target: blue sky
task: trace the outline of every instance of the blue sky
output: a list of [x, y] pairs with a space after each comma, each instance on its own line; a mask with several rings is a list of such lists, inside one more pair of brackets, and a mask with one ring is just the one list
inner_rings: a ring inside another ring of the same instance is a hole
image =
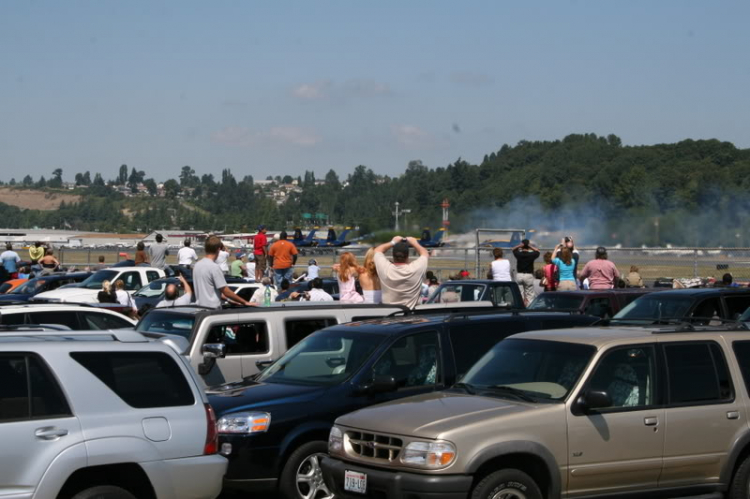
[[420, 159], [430, 167], [445, 166], [460, 157], [476, 162], [505, 143], [561, 138], [570, 133], [618, 134], [626, 144], [649, 144], [693, 138], [717, 138], [750, 148], [750, 29], [750, 2], [701, 0], [553, 1], [221, 1], [91, 1], [6, 1], [0, 8], [0, 178], [47, 175], [60, 166], [69, 180], [78, 171], [102, 172], [109, 179], [123, 162], [161, 180], [176, 176], [183, 165], [192, 165], [201, 175], [229, 168], [237, 175], [265, 176], [314, 170], [319, 177], [332, 168], [345, 175], [362, 163], [385, 175], [401, 173], [410, 159]]

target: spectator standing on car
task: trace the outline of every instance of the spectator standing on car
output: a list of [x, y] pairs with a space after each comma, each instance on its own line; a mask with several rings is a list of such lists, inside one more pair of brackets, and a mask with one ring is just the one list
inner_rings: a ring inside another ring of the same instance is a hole
[[60, 262], [54, 257], [54, 253], [52, 249], [46, 249], [45, 254], [43, 258], [39, 260], [39, 263], [43, 269], [41, 274], [46, 275], [52, 273], [60, 267]]
[[255, 291], [251, 298], [251, 302], [258, 303], [266, 307], [271, 305], [271, 303], [275, 301], [278, 296], [278, 292], [273, 288], [271, 279], [267, 277], [262, 277], [261, 282], [262, 286]]
[[149, 266], [149, 260], [148, 255], [145, 249], [145, 245], [143, 241], [139, 241], [136, 247], [135, 258], [134, 262], [135, 266]]
[[243, 262], [244, 255], [240, 253], [235, 254], [235, 259], [232, 263], [230, 267], [230, 276], [235, 277], [242, 278], [248, 276], [244, 261]]
[[179, 250], [177, 255], [179, 268], [186, 274], [191, 277], [191, 267], [198, 259], [197, 255], [195, 251], [191, 246], [191, 243], [190, 239], [185, 239], [183, 248]]
[[315, 259], [311, 259], [308, 263], [308, 266], [305, 278], [305, 281], [311, 281], [316, 278], [319, 277], [320, 269]]
[[196, 298], [196, 304], [203, 307], [216, 309], [220, 309], [222, 297], [234, 302], [248, 306], [254, 306], [258, 304], [249, 302], [236, 294], [228, 287], [223, 273], [216, 263], [217, 258], [222, 244], [220, 239], [215, 236], [209, 236], [205, 243], [205, 257], [196, 264], [193, 271], [193, 285]]
[[35, 273], [41, 271], [41, 267], [38, 263], [39, 260], [44, 257], [45, 253], [45, 249], [41, 242], [37, 241], [34, 245], [29, 248], [29, 254], [31, 265], [31, 270]]
[[166, 258], [169, 254], [168, 245], [163, 242], [163, 237], [161, 234], [157, 234], [155, 238], [156, 242], [149, 246], [148, 250], [151, 266], [163, 270], [166, 265]]
[[229, 265], [228, 261], [229, 257], [229, 253], [226, 249], [225, 245], [222, 242], [216, 261], [217, 264], [225, 275], [229, 275]]
[[294, 292], [289, 296], [294, 299], [300, 296], [303, 301], [318, 302], [330, 302], [334, 301], [333, 297], [323, 289], [323, 282], [320, 277], [313, 279], [310, 283], [310, 290], [303, 293]]
[[494, 248], [493, 251], [494, 260], [490, 265], [490, 273], [493, 281], [502, 281], [507, 282], [512, 281], [510, 261], [504, 258], [504, 252], [502, 248]]
[[109, 280], [104, 280], [102, 283], [102, 290], [98, 291], [97, 298], [100, 303], [116, 303], [118, 302], [115, 290]]
[[[383, 304], [402, 305], [412, 309], [418, 304], [420, 299], [422, 282], [428, 266], [429, 252], [413, 237], [404, 238], [397, 236], [391, 241], [375, 248], [374, 261], [382, 288]], [[414, 247], [419, 256], [416, 260], [409, 262], [409, 248]], [[387, 260], [384, 254], [384, 252], [392, 248], [393, 262]]]
[[541, 284], [545, 291], [556, 291], [558, 286], [558, 267], [552, 262], [553, 256], [551, 252], [546, 252], [543, 258], [545, 263], [543, 269], [543, 276]]
[[601, 246], [596, 249], [595, 254], [596, 258], [586, 264], [580, 275], [581, 280], [589, 279], [589, 289], [595, 290], [614, 289], [620, 276], [617, 268], [614, 263], [608, 260], [607, 255], [607, 250]]
[[298, 255], [298, 251], [295, 245], [287, 240], [287, 235], [286, 231], [282, 231], [279, 236], [279, 240], [272, 244], [268, 254], [268, 264], [274, 269], [275, 283], [278, 288], [282, 280], [286, 279], [291, 282], [293, 279], [293, 268], [296, 263]]
[[574, 263], [574, 268], [573, 273], [575, 277], [575, 280], [577, 287], [580, 287], [580, 283], [578, 275], [578, 270], [580, 258], [580, 252], [575, 248], [575, 244], [572, 236], [565, 236], [562, 241], [563, 245], [568, 248], [571, 253], [571, 257]]
[[267, 230], [264, 224], [258, 227], [258, 232], [254, 238], [253, 242], [254, 248], [253, 253], [256, 265], [255, 266], [255, 280], [260, 282], [265, 272], [267, 265], [268, 248], [267, 250], [268, 241], [266, 234]]
[[628, 274], [625, 279], [626, 287], [637, 288], [644, 288], [645, 286], [641, 275], [637, 266], [632, 265]]
[[176, 284], [168, 284], [165, 290], [165, 297], [157, 304], [155, 308], [160, 308], [182, 306], [190, 305], [192, 301], [192, 288], [182, 275], [179, 275], [178, 278], [183, 288], [184, 292], [182, 296], [179, 296], [179, 290]]
[[378, 304], [382, 303], [382, 293], [380, 281], [374, 259], [375, 252], [373, 248], [369, 248], [366, 254], [363, 265], [359, 275], [359, 281], [363, 292], [364, 302]]
[[562, 291], [569, 291], [578, 289], [575, 273], [575, 262], [573, 259], [571, 250], [563, 243], [560, 243], [553, 253], [552, 263], [557, 267], [559, 276], [557, 286], [557, 290]]
[[18, 254], [14, 251], [11, 243], [6, 243], [6, 251], [0, 254], [0, 259], [10, 279], [16, 279], [18, 272], [18, 264], [21, 260]]
[[356, 291], [356, 280], [359, 275], [359, 266], [354, 255], [350, 252], [345, 252], [341, 254], [339, 263], [333, 267], [337, 274], [337, 278], [339, 286], [339, 301], [342, 303], [363, 303], [365, 298]]
[[255, 261], [254, 254], [251, 253], [247, 255], [247, 262], [245, 263], [246, 275], [247, 275], [246, 280], [252, 282], [256, 281], [256, 265]]
[[540, 251], [529, 243], [529, 239], [523, 239], [520, 245], [513, 248], [513, 254], [516, 259], [516, 281], [521, 289], [523, 296], [526, 307], [536, 297], [534, 278], [534, 262], [540, 257]]

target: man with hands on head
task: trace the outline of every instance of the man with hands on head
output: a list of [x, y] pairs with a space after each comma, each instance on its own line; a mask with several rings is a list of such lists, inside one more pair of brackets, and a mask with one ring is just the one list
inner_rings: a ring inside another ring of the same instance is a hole
[[517, 263], [516, 281], [521, 289], [524, 298], [524, 302], [527, 307], [534, 298], [536, 294], [534, 288], [534, 261], [540, 257], [540, 251], [532, 245], [528, 239], [523, 239], [520, 245], [513, 248], [512, 251]]
[[[381, 284], [383, 304], [402, 305], [413, 309], [420, 301], [422, 283], [427, 270], [429, 255], [428, 251], [420, 245], [416, 238], [396, 236], [390, 241], [375, 248], [374, 261]], [[409, 256], [410, 248], [414, 248], [419, 256], [416, 260], [410, 262]], [[389, 261], [383, 254], [392, 248], [393, 262]]]

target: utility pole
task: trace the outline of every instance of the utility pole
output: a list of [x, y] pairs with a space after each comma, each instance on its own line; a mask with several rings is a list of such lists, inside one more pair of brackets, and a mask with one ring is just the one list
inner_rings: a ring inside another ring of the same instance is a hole
[[400, 213], [399, 208], [400, 204], [397, 200], [397, 202], [395, 202], [395, 213], [394, 211], [395, 219], [395, 231], [398, 233], [400, 231], [399, 220]]

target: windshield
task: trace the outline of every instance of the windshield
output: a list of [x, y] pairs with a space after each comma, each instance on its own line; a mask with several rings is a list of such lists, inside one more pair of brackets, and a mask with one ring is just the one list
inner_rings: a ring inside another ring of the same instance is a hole
[[108, 270], [100, 270], [95, 273], [82, 282], [80, 287], [88, 289], [101, 289], [103, 281], [108, 280], [112, 282], [119, 273], [118, 271]]
[[136, 326], [136, 330], [140, 332], [162, 333], [166, 334], [179, 335], [189, 340], [193, 327], [196, 318], [191, 314], [178, 313], [174, 311], [162, 311], [155, 309], [144, 316]]
[[580, 377], [595, 352], [593, 346], [552, 341], [513, 339], [509, 339], [500, 342], [474, 365], [461, 381], [465, 385], [471, 386], [473, 390], [485, 390], [499, 394], [509, 392], [520, 391], [526, 397], [532, 397], [538, 400], [548, 400], [557, 401], [565, 399]]
[[685, 318], [693, 302], [692, 297], [682, 296], [669, 296], [654, 294], [643, 296], [632, 302], [618, 313], [613, 320], [623, 319], [632, 320], [656, 321], [660, 320], [681, 319]]
[[572, 310], [578, 310], [583, 302], [583, 297], [579, 295], [572, 295], [559, 292], [547, 293], [539, 295], [528, 307], [530, 309], [534, 309], [538, 310], [543, 309]]
[[16, 288], [7, 294], [34, 294], [38, 290], [44, 287], [45, 281], [40, 279], [31, 279], [22, 285]]
[[159, 281], [154, 281], [138, 290], [134, 295], [136, 297], [142, 297], [146, 298], [157, 297], [161, 296], [164, 293], [166, 286], [171, 283], [160, 279]]
[[262, 382], [319, 385], [336, 385], [356, 373], [373, 352], [384, 340], [386, 336], [346, 331], [323, 331], [307, 337], [290, 350], [276, 362], [259, 375], [258, 380]]

